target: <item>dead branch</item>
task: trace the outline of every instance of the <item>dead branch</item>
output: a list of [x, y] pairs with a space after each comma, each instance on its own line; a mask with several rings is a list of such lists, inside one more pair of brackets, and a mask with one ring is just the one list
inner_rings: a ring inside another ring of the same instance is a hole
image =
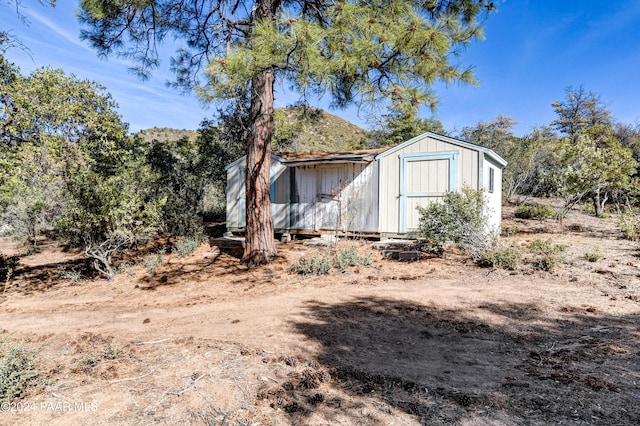
[[172, 338], [164, 338], [164, 339], [153, 341], [149, 341], [145, 342], [137, 341], [131, 342], [134, 343], [136, 345], [144, 345], [161, 343], [172, 340], [170, 339]]
[[125, 378], [113, 380], [109, 380], [108, 383], [110, 384], [127, 381], [131, 381], [141, 379], [149, 376], [154, 372], [152, 371], [148, 373], [140, 376], [134, 377]]

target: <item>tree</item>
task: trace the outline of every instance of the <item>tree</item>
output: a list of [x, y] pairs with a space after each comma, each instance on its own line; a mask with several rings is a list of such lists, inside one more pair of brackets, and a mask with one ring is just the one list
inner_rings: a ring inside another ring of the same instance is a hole
[[553, 161], [550, 157], [550, 150], [558, 141], [557, 134], [548, 128], [534, 128], [532, 133], [519, 138], [510, 151], [505, 157], [508, 162], [508, 167], [503, 171], [504, 188], [507, 199], [521, 203], [524, 200], [514, 200], [517, 195], [527, 196], [545, 194], [551, 189], [544, 177], [549, 165]]
[[415, 110], [403, 111], [394, 110], [383, 116], [383, 122], [381, 125], [382, 129], [377, 131], [373, 132], [369, 145], [373, 148], [385, 146], [391, 146], [399, 144], [428, 131], [443, 135], [448, 134], [439, 120], [432, 118], [421, 118], [416, 116]]
[[514, 145], [518, 144], [518, 138], [516, 137], [514, 127], [519, 123], [513, 120], [512, 117], [499, 114], [494, 121], [486, 122], [480, 122], [474, 127], [464, 127], [461, 133], [461, 138], [468, 141], [491, 149], [495, 151], [499, 154], [506, 157], [509, 152], [513, 150]]
[[147, 150], [147, 160], [159, 177], [155, 184], [157, 188], [157, 197], [167, 198], [163, 211], [163, 224], [166, 230], [181, 235], [202, 232], [202, 220], [207, 211], [205, 200], [210, 195], [224, 198], [226, 179], [226, 165], [242, 156], [244, 148], [243, 136], [247, 131], [242, 129], [247, 117], [235, 107], [227, 110], [218, 110], [218, 119], [204, 120], [201, 124], [196, 138], [184, 138], [172, 141], [152, 141]]
[[612, 115], [602, 102], [599, 95], [597, 95], [592, 92], [586, 92], [582, 85], [575, 90], [571, 85], [565, 89], [565, 97], [564, 101], [556, 101], [551, 104], [559, 117], [550, 124], [561, 133], [567, 136], [572, 136], [578, 133], [582, 133], [595, 126], [612, 127], [613, 123]]
[[62, 70], [39, 69], [24, 77], [18, 68], [9, 63], [0, 54], [0, 78], [3, 83], [0, 87], [0, 143], [3, 148], [0, 153], [0, 209], [4, 220], [10, 224], [15, 235], [33, 243], [40, 232], [51, 228], [66, 203], [65, 193], [66, 157], [72, 146], [78, 146], [84, 150], [93, 152], [92, 159], [107, 168], [114, 158], [108, 156], [109, 148], [114, 140], [126, 135], [126, 127], [115, 111], [116, 105], [104, 88], [96, 83], [66, 75]]
[[[6, 30], [0, 29], [0, 54], [4, 55], [9, 48], [18, 48], [24, 51], [28, 52], [29, 50], [27, 46], [23, 44], [20, 40], [13, 36], [10, 30]], [[21, 11], [22, 5], [22, 0], [6, 0], [7, 3], [13, 3], [15, 7], [15, 12], [20, 19], [26, 26], [30, 23]], [[39, 4], [55, 7], [56, 0], [39, 0]]]
[[564, 138], [551, 150], [556, 163], [554, 167], [548, 171], [547, 175], [556, 185], [558, 194], [564, 199], [562, 217], [566, 216], [571, 207], [590, 195], [594, 202], [595, 215], [599, 217], [610, 194], [618, 194], [632, 187], [632, 176], [636, 173], [637, 165], [630, 150], [622, 147], [620, 143], [615, 138], [611, 138], [606, 146], [596, 146], [588, 134], [579, 133], [571, 137]]
[[530, 194], [536, 190], [540, 180], [534, 177], [540, 170], [546, 150], [546, 146], [553, 141], [549, 137], [549, 133], [542, 129], [534, 129], [534, 133], [520, 137], [516, 137], [514, 128], [518, 123], [508, 116], [498, 115], [495, 120], [488, 122], [480, 122], [474, 127], [466, 127], [462, 130], [461, 138], [493, 150], [507, 160], [508, 166], [503, 173], [503, 189], [507, 200], [513, 201], [515, 196], [525, 193]]
[[0, 77], [4, 83], [0, 88], [0, 165], [0, 210], [4, 221], [12, 226], [12, 231], [34, 242], [41, 230], [49, 230], [84, 248], [87, 255], [93, 258], [95, 268], [110, 280], [114, 275], [112, 260], [115, 253], [130, 246], [156, 230], [164, 200], [153, 193], [158, 179], [148, 164], [138, 141], [127, 135], [127, 126], [116, 112], [117, 106], [105, 89], [96, 83], [65, 74], [62, 70], [39, 69], [25, 77], [0, 55]]
[[[157, 45], [168, 37], [186, 41], [171, 62], [177, 77], [175, 84], [187, 89], [195, 89], [205, 100], [234, 99], [244, 91], [250, 94], [250, 129], [247, 144], [246, 193], [247, 197], [246, 240], [243, 261], [250, 265], [265, 263], [276, 254], [273, 236], [269, 191], [270, 158], [273, 123], [274, 82], [277, 77], [289, 82], [292, 88], [307, 94], [329, 93], [337, 106], [344, 106], [358, 99], [368, 103], [388, 99], [398, 108], [411, 109], [423, 104], [433, 107], [437, 101], [431, 87], [438, 81], [475, 83], [471, 70], [453, 63], [455, 55], [463, 47], [482, 35], [478, 16], [486, 16], [495, 6], [490, 0], [446, 0], [440, 1], [388, 0], [328, 2], [323, 0], [192, 1], [188, 0], [82, 0], [79, 17], [86, 27], [82, 34], [102, 55], [116, 52], [135, 61], [140, 74], [145, 77], [159, 62]], [[199, 79], [204, 69], [205, 80]]]
[[634, 158], [638, 161], [640, 161], [640, 123], [636, 123], [635, 125], [627, 124], [617, 123], [614, 128], [615, 137], [619, 140], [623, 147], [630, 149], [633, 151]]
[[[577, 188], [583, 188], [593, 200], [595, 215], [599, 217], [602, 213], [605, 204], [611, 194], [618, 194], [629, 189], [631, 176], [637, 172], [637, 164], [633, 157], [633, 151], [624, 147], [617, 138], [612, 115], [610, 111], [604, 106], [599, 96], [591, 92], [587, 93], [581, 85], [577, 90], [569, 86], [566, 90], [566, 97], [564, 101], [551, 103], [559, 117], [551, 125], [569, 137], [556, 150], [560, 155], [561, 163], [568, 161], [569, 170], [555, 173], [558, 175], [568, 175], [568, 187], [577, 190], [576, 194], [582, 191]], [[574, 147], [562, 147], [568, 143], [574, 144]], [[631, 145], [632, 139], [624, 142], [627, 146]], [[624, 135], [619, 126], [619, 134]], [[560, 186], [566, 189], [567, 185]]]
[[90, 154], [78, 150], [74, 159], [70, 161], [68, 177], [66, 181], [69, 198], [62, 217], [56, 225], [58, 232], [74, 243], [82, 245], [87, 255], [94, 259], [94, 268], [106, 278], [110, 280], [114, 278], [113, 255], [136, 245], [154, 234], [159, 226], [162, 211], [166, 198], [159, 197], [153, 192], [157, 177], [143, 157], [127, 146], [126, 139], [119, 146], [111, 148], [112, 154], [117, 154], [107, 170], [91, 160]]

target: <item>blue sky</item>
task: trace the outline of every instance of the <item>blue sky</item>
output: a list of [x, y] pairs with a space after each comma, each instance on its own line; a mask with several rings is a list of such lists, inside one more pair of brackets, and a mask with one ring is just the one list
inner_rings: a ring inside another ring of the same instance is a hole
[[[491, 120], [498, 114], [508, 115], [521, 124], [516, 128], [519, 135], [530, 132], [533, 127], [548, 124], [555, 118], [551, 102], [564, 99], [565, 87], [583, 85], [586, 90], [599, 94], [618, 121], [631, 124], [640, 123], [640, 0], [508, 0], [498, 3], [499, 11], [491, 15], [485, 24], [486, 39], [469, 46], [459, 59], [461, 63], [473, 66], [480, 86], [437, 85], [436, 90], [441, 102], [434, 117], [440, 120], [448, 131], [458, 132], [464, 127]], [[42, 6], [35, 0], [23, 1], [23, 13], [31, 23], [26, 27], [16, 16], [13, 0], [0, 0], [0, 27], [21, 40], [30, 50], [30, 55], [18, 49], [10, 49], [5, 55], [25, 73], [44, 65], [63, 69], [79, 78], [93, 80], [105, 86], [120, 106], [119, 112], [133, 131], [154, 126], [195, 129], [204, 118], [211, 117], [216, 107], [204, 108], [194, 95], [184, 96], [164, 85], [171, 76], [166, 66], [155, 72], [151, 80], [143, 82], [126, 71], [130, 64], [118, 58], [99, 59], [94, 51], [79, 39], [79, 26], [74, 16], [75, 1], [59, 0], [55, 9]], [[351, 108], [331, 112], [364, 127], [370, 127], [375, 118]], [[298, 97], [279, 87], [276, 94], [276, 106], [285, 106], [296, 101]], [[320, 100], [316, 106], [327, 108], [328, 102]], [[432, 114], [428, 111], [421, 111], [425, 118]]]

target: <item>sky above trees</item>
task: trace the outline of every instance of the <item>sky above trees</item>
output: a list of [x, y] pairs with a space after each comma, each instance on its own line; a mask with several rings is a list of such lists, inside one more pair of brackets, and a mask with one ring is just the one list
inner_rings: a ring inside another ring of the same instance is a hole
[[[515, 129], [519, 135], [530, 132], [533, 126], [548, 124], [556, 118], [551, 102], [563, 99], [566, 87], [583, 85], [586, 90], [599, 94], [619, 122], [632, 123], [640, 122], [640, 108], [637, 100], [640, 93], [640, 79], [636, 78], [640, 65], [640, 1], [550, 0], [507, 0], [498, 3], [498, 12], [491, 14], [485, 24], [486, 40], [472, 44], [459, 58], [462, 64], [474, 66], [480, 86], [436, 86], [440, 104], [434, 117], [442, 122], [446, 130], [456, 133], [464, 127], [491, 120], [499, 114], [511, 116], [521, 124]], [[0, 29], [8, 31], [30, 49], [29, 53], [15, 48], [8, 50], [5, 56], [25, 73], [42, 66], [61, 68], [81, 79], [90, 79], [103, 84], [119, 104], [123, 120], [130, 123], [132, 131], [152, 127], [166, 127], [196, 129], [203, 119], [211, 116], [216, 109], [203, 109], [195, 95], [183, 95], [164, 85], [171, 77], [168, 67], [168, 58], [173, 49], [168, 45], [165, 61], [148, 82], [143, 82], [127, 71], [130, 64], [118, 58], [101, 59], [79, 36], [80, 27], [75, 18], [73, 1], [59, 1], [54, 10], [34, 2], [24, 2], [22, 12], [30, 22], [26, 26], [17, 16], [12, 2], [0, 1]], [[359, 111], [353, 107], [333, 113], [364, 127], [372, 128], [378, 115]], [[276, 106], [282, 107], [297, 101], [299, 97], [280, 85], [276, 93]], [[329, 99], [315, 102], [315, 107], [328, 108]], [[423, 109], [421, 116], [430, 117], [432, 113]]]

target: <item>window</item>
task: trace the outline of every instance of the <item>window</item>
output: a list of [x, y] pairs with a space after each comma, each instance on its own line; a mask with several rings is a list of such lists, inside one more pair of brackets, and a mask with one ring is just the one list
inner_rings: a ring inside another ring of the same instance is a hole
[[494, 168], [489, 168], [489, 176], [488, 191], [489, 193], [493, 193], [494, 191]]

